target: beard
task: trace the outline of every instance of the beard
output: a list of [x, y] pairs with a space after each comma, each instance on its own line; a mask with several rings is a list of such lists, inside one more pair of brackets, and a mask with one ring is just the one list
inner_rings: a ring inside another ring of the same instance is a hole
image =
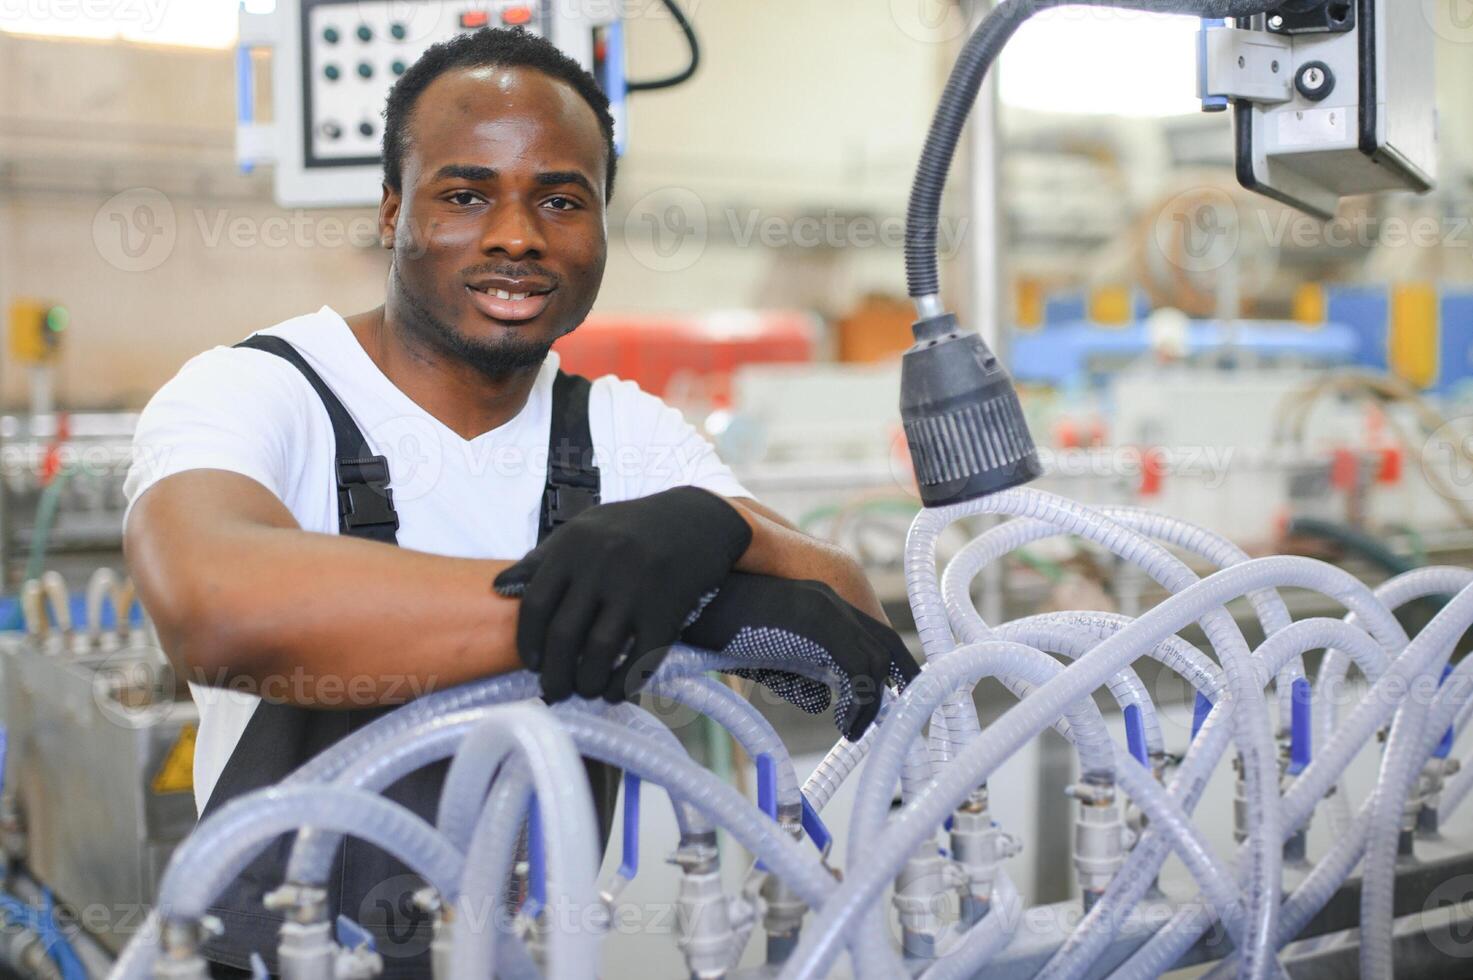
[[[392, 274], [399, 298], [403, 301], [403, 315], [399, 318], [411, 339], [443, 356], [468, 365], [490, 381], [500, 383], [538, 367], [544, 362], [554, 341], [534, 341], [510, 334], [494, 340], [485, 340], [467, 336], [434, 312], [426, 298], [415, 293], [403, 279], [396, 263], [392, 266]], [[572, 331], [562, 331], [559, 336]]]

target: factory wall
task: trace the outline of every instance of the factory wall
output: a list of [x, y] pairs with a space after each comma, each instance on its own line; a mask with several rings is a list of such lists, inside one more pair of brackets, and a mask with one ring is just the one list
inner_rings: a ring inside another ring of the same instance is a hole
[[[73, 317], [58, 370], [57, 398], [70, 407], [138, 406], [192, 353], [326, 303], [346, 313], [370, 307], [380, 300], [387, 257], [378, 249], [372, 210], [282, 212], [271, 201], [269, 171], [240, 175], [233, 161], [234, 52], [0, 35], [0, 90], [27, 92], [0, 113], [0, 310], [19, 296], [66, 304]], [[884, 242], [897, 236], [910, 172], [950, 45], [880, 5], [708, 2], [690, 5], [704, 43], [702, 68], [691, 84], [630, 100], [631, 145], [610, 210], [610, 257], [599, 309], [626, 311], [798, 306], [836, 315], [865, 290], [904, 292], [897, 251]], [[683, 41], [657, 4], [643, 4], [628, 23], [631, 71], [645, 77], [674, 69], [684, 57]], [[12, 406], [26, 402], [25, 373], [8, 359], [0, 373], [0, 400]], [[650, 234], [687, 234], [671, 261], [654, 250]], [[668, 219], [671, 195], [681, 209], [674, 224], [650, 225]]]

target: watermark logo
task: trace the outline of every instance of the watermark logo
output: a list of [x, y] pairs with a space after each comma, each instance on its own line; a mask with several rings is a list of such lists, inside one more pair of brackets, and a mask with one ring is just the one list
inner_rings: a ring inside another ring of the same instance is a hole
[[643, 266], [655, 272], [676, 272], [688, 269], [696, 263], [704, 252], [708, 236], [708, 216], [702, 199], [688, 188], [671, 187], [658, 190], [645, 195], [635, 202], [624, 221], [624, 241], [632, 256]]
[[961, 5], [945, 0], [890, 0], [890, 11], [892, 20], [904, 35], [916, 41], [932, 44], [943, 44], [956, 40], [966, 33], [968, 25]]
[[1153, 228], [1152, 243], [1161, 256], [1173, 265], [1189, 273], [1212, 272], [1225, 266], [1237, 254], [1241, 231], [1238, 209], [1231, 196], [1224, 191], [1214, 188], [1197, 188], [1180, 193], [1168, 200], [1157, 215]]
[[9, 21], [46, 21], [58, 23], [72, 23], [89, 21], [115, 25], [120, 28], [137, 27], [148, 34], [156, 31], [162, 22], [170, 0], [0, 0], [0, 26]]
[[1473, 0], [1421, 0], [1421, 8], [1424, 18], [1438, 36], [1451, 42], [1464, 44], [1473, 43]]
[[1420, 461], [1425, 478], [1443, 497], [1463, 502], [1473, 502], [1473, 419], [1463, 417], [1448, 421], [1434, 431], [1423, 445]]
[[140, 634], [135, 636], [131, 641], [107, 654], [94, 668], [92, 676], [92, 692], [94, 703], [101, 715], [121, 728], [136, 730], [149, 728], [161, 722], [173, 709], [173, 692], [176, 684], [175, 673], [163, 651]]
[[404, 415], [393, 417], [373, 427], [370, 442], [390, 460], [391, 485], [396, 503], [400, 504], [425, 497], [434, 491], [443, 474], [445, 449], [441, 432], [427, 416]]
[[163, 193], [153, 188], [139, 187], [120, 192], [104, 203], [94, 216], [92, 227], [93, 242], [101, 257], [115, 268], [125, 272], [144, 272], [158, 267], [170, 257], [177, 239], [177, 220], [173, 205]]
[[1434, 912], [1451, 906], [1454, 914], [1446, 930], [1433, 928], [1428, 931], [1428, 940], [1437, 951], [1449, 957], [1465, 958], [1473, 953], [1473, 917], [1473, 875], [1466, 874], [1456, 876], [1440, 884], [1429, 893], [1424, 905], [1424, 912]]
[[356, 30], [359, 24], [382, 24], [392, 40], [406, 43], [425, 42], [433, 38], [439, 26], [444, 5], [440, 2], [429, 3], [418, 0], [358, 0], [356, 21], [345, 25], [351, 30]]

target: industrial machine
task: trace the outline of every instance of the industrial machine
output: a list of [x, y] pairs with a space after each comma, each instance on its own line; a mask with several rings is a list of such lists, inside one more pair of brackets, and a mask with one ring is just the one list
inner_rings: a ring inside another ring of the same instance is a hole
[[[583, 4], [526, 0], [280, 0], [270, 13], [256, 13], [242, 5], [238, 58], [237, 159], [246, 168], [267, 162], [274, 166], [275, 197], [282, 207], [318, 207], [378, 204], [381, 192], [382, 109], [391, 86], [428, 47], [462, 32], [489, 27], [519, 28], [544, 36], [588, 70], [610, 98], [617, 148], [621, 153], [627, 139], [626, 98], [629, 92], [667, 87], [688, 79], [699, 59], [695, 34], [674, 0], [661, 1], [690, 46], [691, 64], [676, 75], [656, 80], [626, 79], [621, 3], [616, 0]], [[262, 121], [256, 110], [255, 51], [271, 52], [271, 118]]]
[[175, 847], [195, 825], [191, 760], [199, 712], [187, 696], [179, 697], [166, 659], [148, 627], [137, 616], [131, 589], [106, 567], [94, 573], [80, 602], [74, 602], [61, 575], [52, 571], [28, 582], [23, 592], [25, 630], [0, 635], [0, 670], [3, 674], [4, 792], [0, 799], [0, 826], [7, 866], [23, 869], [75, 911], [89, 934], [116, 953], [142, 924], [142, 910], [152, 906], [160, 877]]

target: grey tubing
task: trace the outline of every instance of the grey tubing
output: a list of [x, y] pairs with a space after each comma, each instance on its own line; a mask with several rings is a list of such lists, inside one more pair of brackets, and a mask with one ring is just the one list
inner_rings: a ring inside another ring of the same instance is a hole
[[[597, 825], [590, 788], [584, 774], [579, 751], [567, 729], [568, 714], [557, 718], [541, 704], [526, 703], [493, 708], [468, 732], [447, 776], [447, 791], [460, 770], [474, 775], [460, 778], [459, 786], [475, 786], [480, 773], [490, 772], [513, 752], [523, 759], [539, 803], [540, 823], [547, 842], [546, 880], [548, 899], [561, 914], [573, 914], [580, 922], [588, 909], [599, 907], [595, 879], [599, 860]], [[548, 976], [554, 980], [588, 980], [596, 971], [597, 936], [589, 929], [554, 929], [549, 955]], [[453, 951], [475, 965], [462, 976], [490, 976], [495, 929], [480, 943], [473, 942], [468, 930], [465, 942], [457, 942]], [[495, 905], [500, 899], [499, 880], [487, 892], [469, 897]], [[470, 797], [479, 803], [484, 791]], [[492, 828], [493, 837], [505, 828]]]
[[645, 697], [666, 697], [712, 719], [728, 731], [750, 758], [755, 759], [764, 754], [772, 759], [776, 775], [776, 795], [780, 806], [801, 806], [800, 791], [789, 751], [773, 727], [752, 704], [718, 681], [708, 677], [690, 676], [671, 678], [655, 678], [644, 689]]
[[305, 825], [324, 826], [362, 839], [390, 853], [425, 879], [444, 896], [455, 897], [463, 854], [447, 842], [429, 824], [405, 808], [366, 791], [335, 787], [309, 786], [279, 786], [250, 793], [229, 802], [187, 838], [174, 853], [159, 887], [159, 904], [174, 921], [199, 921], [218, 894], [277, 836]]
[[[1250, 654], [1234, 619], [1222, 608], [1203, 608], [1200, 622], [1222, 663], [1228, 687], [1236, 704], [1233, 723], [1250, 799], [1260, 802], [1249, 808], [1249, 840], [1254, 844], [1250, 860], [1251, 953], [1246, 960], [1253, 978], [1269, 977], [1275, 969], [1270, 949], [1279, 904], [1263, 883], [1278, 880], [1283, 854], [1278, 844], [1277, 755], [1262, 690], [1242, 673]], [[944, 643], [948, 633], [944, 612], [932, 608], [942, 604], [934, 573], [934, 540], [940, 529], [960, 518], [988, 512], [1043, 519], [1096, 542], [1137, 565], [1166, 588], [1179, 594], [1200, 580], [1162, 546], [1112, 520], [1064, 498], [1039, 491], [1015, 488], [966, 502], [922, 511], [914, 520], [906, 547], [907, 588], [923, 642]], [[976, 719], [972, 706], [955, 697], [946, 702], [932, 726], [933, 753], [943, 761], [975, 737]], [[937, 629], [929, 621], [940, 618]]]
[[[904, 862], [911, 849], [1006, 758], [1053, 719], [1055, 710], [1088, 693], [1130, 660], [1141, 647], [1151, 645], [1247, 590], [1269, 587], [1302, 587], [1324, 592], [1359, 612], [1364, 609], [1374, 630], [1400, 629], [1384, 610], [1378, 615], [1368, 589], [1337, 569], [1309, 559], [1282, 557], [1258, 559], [1217, 573], [1188, 588], [1147, 613], [995, 721], [982, 739], [968, 745], [952, 766], [938, 774], [931, 788], [891, 825], [887, 835], [893, 849], [851, 873], [832, 902], [806, 931], [784, 973], [785, 978], [822, 974], [837, 953], [851, 916], [867, 905]], [[1252, 923], [1256, 932], [1277, 919], [1278, 895], [1273, 896], [1274, 915]], [[1262, 875], [1276, 881], [1276, 874]]]

